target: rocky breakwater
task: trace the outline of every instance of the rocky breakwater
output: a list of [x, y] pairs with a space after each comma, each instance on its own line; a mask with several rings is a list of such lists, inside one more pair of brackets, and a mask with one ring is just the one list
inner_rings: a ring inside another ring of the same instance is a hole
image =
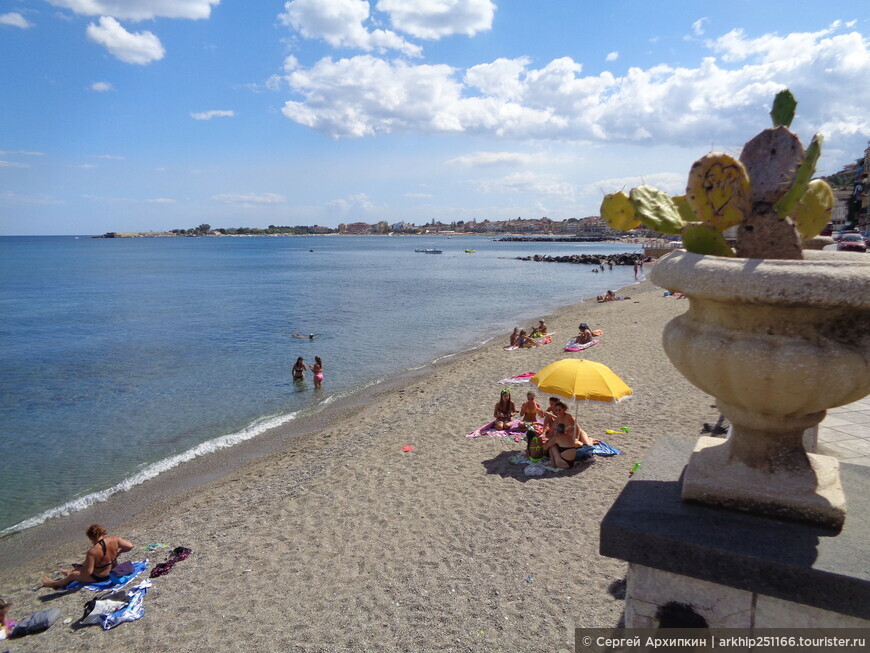
[[610, 264], [615, 265], [625, 265], [632, 266], [644, 259], [644, 255], [640, 253], [624, 253], [620, 254], [612, 254], [602, 255], [590, 254], [581, 254], [557, 256], [543, 255], [537, 255], [522, 257], [517, 257], [517, 260], [543, 262], [551, 262], [581, 264], [598, 266]]

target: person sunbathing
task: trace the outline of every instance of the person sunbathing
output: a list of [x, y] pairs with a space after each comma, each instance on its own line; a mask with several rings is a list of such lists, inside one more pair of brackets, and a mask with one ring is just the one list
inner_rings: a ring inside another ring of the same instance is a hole
[[544, 440], [546, 440], [548, 436], [548, 432], [553, 426], [555, 419], [555, 413], [553, 412], [556, 404], [560, 400], [556, 397], [549, 397], [549, 403], [548, 410], [543, 413], [544, 417], [542, 435]]
[[54, 588], [64, 587], [72, 582], [91, 583], [102, 582], [109, 579], [111, 571], [116, 565], [118, 554], [133, 550], [134, 545], [130, 542], [117, 536], [106, 536], [107, 531], [104, 527], [94, 524], [87, 529], [86, 534], [92, 545], [87, 551], [83, 564], [74, 564], [72, 569], [59, 569], [63, 577], [57, 580], [52, 580], [47, 576], [42, 576], [41, 583], [43, 587]]
[[608, 290], [604, 296], [597, 296], [597, 302], [603, 302], [616, 301], [617, 297], [613, 290]]
[[564, 469], [572, 467], [576, 460], [577, 449], [580, 446], [575, 438], [568, 435], [565, 423], [558, 423], [552, 431], [552, 435], [543, 447], [544, 453], [549, 453], [551, 462], [555, 466]]
[[517, 342], [517, 346], [520, 348], [530, 348], [540, 346], [534, 339], [527, 334], [525, 330], [521, 330], [518, 337]]
[[535, 334], [547, 335], [547, 331], [548, 327], [543, 320], [539, 320], [538, 326], [531, 329], [532, 333]]
[[564, 424], [566, 433], [570, 434], [573, 433], [575, 438], [579, 440], [582, 445], [594, 445], [597, 441], [589, 438], [588, 434], [578, 425], [574, 417], [568, 411], [567, 405], [561, 401], [557, 401], [553, 406], [552, 410], [546, 414], [552, 416], [552, 427], [549, 429], [551, 434], [555, 433], [557, 428], [560, 424]]
[[515, 328], [511, 334], [509, 340], [509, 347], [518, 347], [519, 328]]
[[501, 392], [499, 401], [495, 406], [493, 415], [494, 419], [494, 429], [504, 431], [509, 429], [513, 421], [513, 417], [517, 412], [514, 402], [511, 400], [510, 391], [504, 388]]
[[573, 340], [579, 344], [586, 344], [592, 342], [593, 338], [593, 335], [587, 323], [582, 323], [578, 326], [579, 330], [578, 336]]
[[543, 416], [544, 412], [539, 404], [535, 400], [535, 392], [527, 392], [527, 400], [520, 408], [520, 420], [527, 423], [532, 423], [537, 421], [538, 416]]

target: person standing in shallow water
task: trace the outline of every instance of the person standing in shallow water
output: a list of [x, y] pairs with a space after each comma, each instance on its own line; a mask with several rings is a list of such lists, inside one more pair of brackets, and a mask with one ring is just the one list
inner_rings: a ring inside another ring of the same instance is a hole
[[319, 356], [315, 356], [315, 363], [310, 366], [310, 370], [314, 373], [314, 384], [315, 388], [320, 388], [322, 384], [323, 376], [323, 367], [321, 358]]
[[303, 381], [305, 376], [305, 372], [308, 366], [305, 365], [303, 357], [299, 357], [294, 365], [292, 369], [292, 375], [294, 382], [299, 381]]

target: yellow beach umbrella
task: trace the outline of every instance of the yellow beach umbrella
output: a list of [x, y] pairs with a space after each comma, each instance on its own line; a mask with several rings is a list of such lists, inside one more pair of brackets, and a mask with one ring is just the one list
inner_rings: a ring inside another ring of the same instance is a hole
[[541, 392], [578, 400], [611, 401], [616, 402], [632, 394], [632, 389], [608, 367], [603, 364], [583, 359], [563, 359], [550, 364], [540, 370], [530, 380]]

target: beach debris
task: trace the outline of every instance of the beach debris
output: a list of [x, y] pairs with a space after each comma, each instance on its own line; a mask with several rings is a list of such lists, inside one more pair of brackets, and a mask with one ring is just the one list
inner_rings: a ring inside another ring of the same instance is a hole
[[639, 468], [641, 464], [641, 462], [636, 462], [631, 469], [629, 473], [629, 476], [633, 476], [637, 471]]
[[415, 448], [409, 445], [404, 445], [402, 449], [402, 451], [407, 453], [411, 451]]
[[630, 433], [630, 429], [627, 427], [622, 426], [618, 429], [606, 429], [605, 432], [607, 434], [613, 434]]

